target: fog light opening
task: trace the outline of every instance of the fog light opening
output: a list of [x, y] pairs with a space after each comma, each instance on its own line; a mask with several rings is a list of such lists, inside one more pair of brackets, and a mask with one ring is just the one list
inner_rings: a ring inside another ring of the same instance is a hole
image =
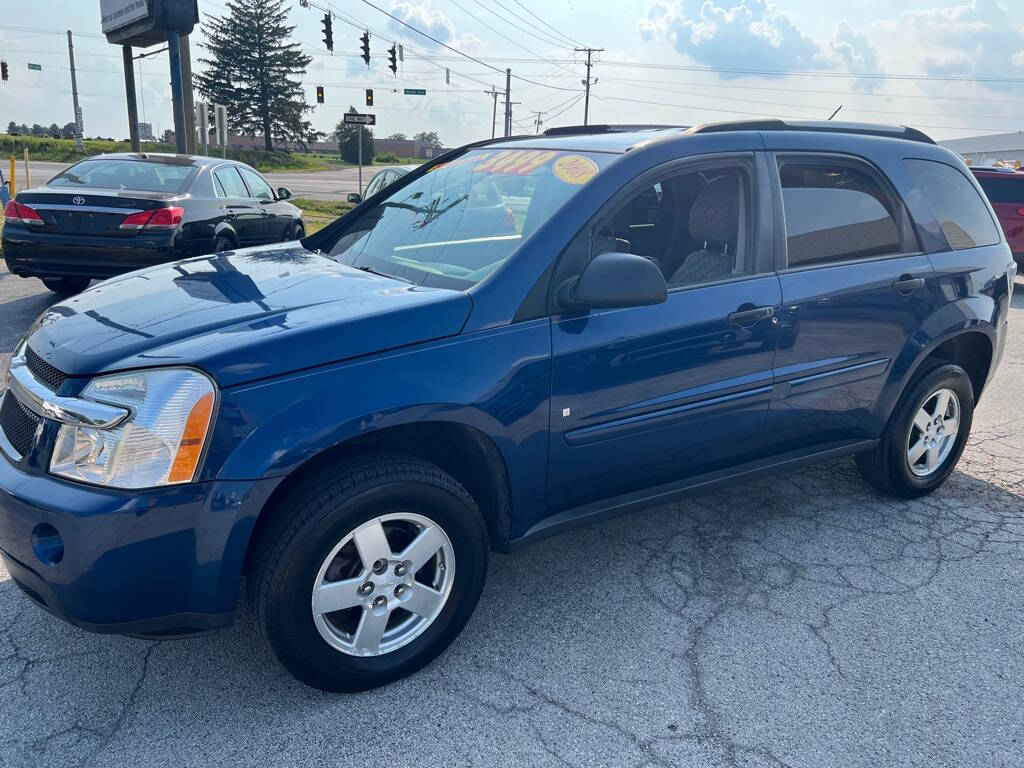
[[34, 552], [41, 562], [50, 566], [56, 566], [62, 561], [64, 554], [64, 545], [61, 536], [51, 524], [43, 523], [35, 527], [32, 534], [32, 544]]

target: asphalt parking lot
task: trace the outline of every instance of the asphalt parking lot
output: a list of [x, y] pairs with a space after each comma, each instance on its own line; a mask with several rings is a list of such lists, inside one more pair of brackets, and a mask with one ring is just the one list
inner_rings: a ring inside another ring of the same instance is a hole
[[[843, 766], [1024, 766], [1024, 282], [1018, 280], [1006, 357], [976, 412], [973, 435], [958, 469], [940, 492], [915, 502], [897, 502], [879, 496], [859, 480], [851, 460], [841, 460], [789, 475], [664, 506], [545, 541], [512, 556], [495, 556], [480, 608], [452, 649], [424, 671], [384, 689], [354, 696], [324, 694], [299, 685], [276, 664], [244, 609], [235, 627], [210, 637], [161, 643], [89, 634], [66, 626], [33, 606], [0, 570], [0, 766], [46, 765], [505, 766]], [[8, 353], [36, 315], [53, 301], [38, 281], [15, 278], [0, 268], [0, 351]]]

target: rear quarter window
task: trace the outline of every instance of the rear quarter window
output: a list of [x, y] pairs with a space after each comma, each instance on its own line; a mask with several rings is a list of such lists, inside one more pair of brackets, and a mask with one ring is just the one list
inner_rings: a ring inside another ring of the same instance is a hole
[[997, 244], [1000, 240], [999, 231], [987, 205], [973, 184], [960, 170], [941, 162], [915, 159], [904, 159], [904, 165], [914, 178], [937, 219], [951, 247], [956, 250]]

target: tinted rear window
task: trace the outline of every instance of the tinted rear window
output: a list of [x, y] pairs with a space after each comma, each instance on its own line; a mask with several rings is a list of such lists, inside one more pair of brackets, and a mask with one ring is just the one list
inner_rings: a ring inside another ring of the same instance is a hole
[[907, 159], [903, 163], [916, 180], [938, 221], [951, 247], [958, 250], [999, 243], [1000, 236], [988, 207], [974, 186], [962, 172], [949, 165], [934, 161]]
[[1024, 205], [1024, 173], [1019, 176], [1008, 176], [1004, 178], [992, 177], [976, 177], [991, 203], [1008, 203]]
[[73, 165], [48, 182], [51, 187], [86, 187], [176, 194], [184, 191], [195, 169], [192, 165], [176, 164], [151, 161], [123, 159], [88, 159]]

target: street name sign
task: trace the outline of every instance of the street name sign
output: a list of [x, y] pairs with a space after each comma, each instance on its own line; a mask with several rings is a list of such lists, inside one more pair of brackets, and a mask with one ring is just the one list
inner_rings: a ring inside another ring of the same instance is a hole
[[404, 91], [404, 95], [415, 95], [426, 96], [426, 89], [414, 88], [405, 88]]

